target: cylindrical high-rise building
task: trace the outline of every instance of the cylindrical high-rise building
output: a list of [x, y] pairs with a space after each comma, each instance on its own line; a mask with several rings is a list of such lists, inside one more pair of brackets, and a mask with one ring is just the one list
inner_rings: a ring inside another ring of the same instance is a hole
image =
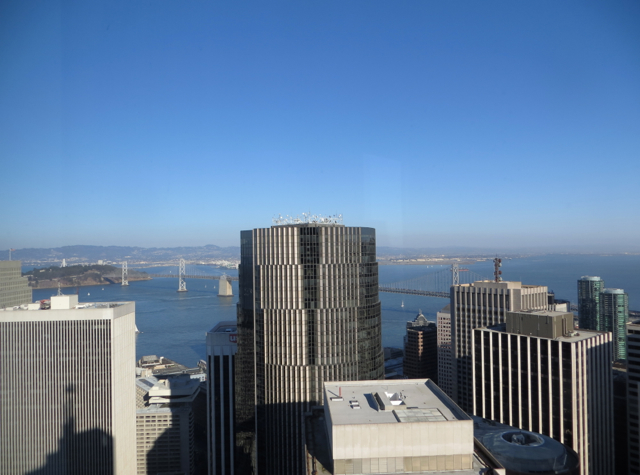
[[603, 323], [601, 331], [613, 332], [613, 356], [614, 360], [627, 360], [627, 325], [629, 317], [628, 300], [628, 296], [623, 289], [605, 288], [600, 295], [600, 315]]
[[381, 337], [381, 309], [378, 294], [378, 266], [376, 260], [375, 230], [371, 228], [346, 227], [335, 220], [321, 219], [317, 222], [274, 225], [270, 228], [241, 231], [241, 262], [239, 270], [238, 345], [236, 372], [237, 439], [239, 448], [238, 468], [248, 473], [247, 461], [251, 459], [259, 474], [301, 474], [305, 468], [305, 447], [304, 416], [314, 407], [323, 403], [323, 382], [384, 379], [384, 364]]
[[578, 301], [579, 323], [579, 328], [600, 331], [605, 331], [600, 316], [600, 294], [604, 288], [604, 282], [599, 276], [582, 276], [578, 281]]

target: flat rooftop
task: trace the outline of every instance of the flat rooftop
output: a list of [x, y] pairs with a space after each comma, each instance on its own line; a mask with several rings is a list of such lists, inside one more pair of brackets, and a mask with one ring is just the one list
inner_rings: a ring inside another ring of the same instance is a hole
[[[576, 328], [573, 332], [573, 336], [560, 336], [554, 339], [555, 340], [567, 342], [577, 342], [591, 338], [606, 332], [602, 332], [591, 330], [585, 330]], [[481, 329], [506, 333], [506, 324], [502, 323], [497, 325], [489, 327], [482, 327]], [[565, 314], [568, 312], [551, 312], [541, 311], [540, 314], [549, 313], [554, 313]], [[539, 337], [531, 335], [530, 338], [546, 338], [544, 337]]]
[[[134, 302], [83, 302], [68, 308], [62, 309], [65, 310], [94, 309], [106, 309], [119, 307]], [[34, 304], [25, 304], [18, 306], [6, 308], [1, 308], [0, 312], [21, 311], [42, 311], [59, 310], [61, 309], [40, 308], [40, 301], [38, 301]]]
[[572, 473], [577, 469], [579, 462], [577, 454], [561, 443], [547, 436], [537, 433], [527, 431], [476, 416], [472, 416], [474, 423], [474, 436], [507, 470], [522, 474], [529, 473]]
[[329, 409], [333, 426], [360, 424], [393, 424], [405, 422], [439, 422], [461, 420], [471, 420], [433, 381], [421, 379], [366, 381], [352, 382], [328, 382], [324, 384], [326, 400], [325, 404]]
[[209, 332], [214, 333], [235, 333], [237, 330], [237, 321], [221, 321]]
[[493, 280], [481, 280], [470, 283], [458, 285], [461, 287], [469, 287], [488, 288], [511, 289], [536, 289], [547, 288], [547, 286], [541, 285], [537, 285], [523, 284], [519, 281], [502, 281], [496, 282]]

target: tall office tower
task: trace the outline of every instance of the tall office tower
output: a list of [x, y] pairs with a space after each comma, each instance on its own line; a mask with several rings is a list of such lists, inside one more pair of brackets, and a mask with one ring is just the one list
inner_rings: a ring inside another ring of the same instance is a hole
[[600, 295], [604, 287], [604, 282], [599, 276], [582, 276], [578, 281], [578, 307], [579, 325], [580, 329], [584, 329], [600, 331], [605, 331], [602, 326], [600, 315]]
[[628, 407], [627, 392], [628, 378], [626, 364], [618, 362], [613, 364], [613, 394], [614, 416], [614, 425], [615, 473], [628, 473], [629, 460], [628, 457], [628, 441], [629, 437], [628, 432]]
[[611, 333], [582, 330], [574, 331], [573, 314], [553, 311], [508, 312], [506, 323], [488, 328], [478, 328], [473, 331], [474, 413], [479, 416], [552, 437], [575, 450], [579, 456], [582, 475], [606, 475], [614, 473], [614, 446], [613, 382], [611, 368], [612, 342]]
[[453, 394], [453, 361], [451, 337], [451, 324], [450, 303], [438, 312], [436, 318], [438, 357], [438, 386], [448, 395]]
[[600, 331], [613, 332], [613, 357], [614, 361], [623, 360], [627, 360], [627, 344], [626, 340], [627, 334], [627, 324], [629, 319], [628, 296], [623, 289], [605, 288], [600, 295], [600, 307], [599, 311], [601, 322], [602, 322]]
[[628, 430], [628, 446], [629, 474], [636, 475], [640, 475], [640, 321], [627, 324], [627, 340], [628, 348], [627, 371], [627, 400]]
[[21, 261], [0, 261], [0, 309], [32, 303], [32, 290], [29, 286], [27, 277], [22, 277], [21, 266]]
[[134, 302], [88, 303], [79, 304], [77, 295], [52, 296], [50, 309], [39, 310], [0, 310], [0, 458], [3, 474], [46, 473], [132, 474], [136, 469], [135, 334], [135, 306]]
[[[323, 404], [323, 382], [384, 379], [384, 365], [381, 338], [381, 309], [378, 294], [378, 265], [376, 261], [375, 229], [370, 228], [346, 227], [337, 220], [322, 219], [318, 222], [299, 222], [241, 232], [241, 263], [239, 268], [238, 347], [236, 370], [236, 395], [237, 441], [241, 454], [256, 454], [259, 474], [299, 474], [305, 471], [304, 416], [313, 407]], [[236, 470], [248, 474], [247, 457], [240, 457]], [[251, 445], [256, 427], [256, 451]]]
[[424, 315], [420, 312], [414, 320], [407, 323], [404, 349], [403, 372], [404, 376], [410, 379], [421, 379], [428, 378], [437, 383], [438, 374], [437, 355], [437, 337], [436, 324], [428, 321]]
[[136, 379], [136, 409], [137, 453], [137, 475], [143, 475], [161, 473], [179, 473], [183, 475], [195, 475], [194, 415], [193, 405], [200, 391], [200, 380], [191, 378], [187, 373], [159, 379], [153, 376]]
[[234, 460], [235, 444], [234, 426], [235, 416], [234, 404], [235, 378], [235, 357], [237, 350], [237, 323], [233, 321], [224, 321], [219, 323], [207, 333], [207, 419], [208, 475], [233, 475], [235, 468]]
[[453, 362], [451, 338], [451, 324], [450, 303], [437, 313], [437, 326], [438, 368], [438, 386], [449, 396], [453, 393]]
[[519, 282], [509, 282], [480, 281], [469, 284], [452, 285], [450, 302], [453, 369], [452, 399], [465, 411], [472, 412], [473, 408], [472, 396], [473, 392], [472, 367], [472, 333], [475, 328], [490, 326], [505, 322], [507, 311], [536, 310], [545, 310], [547, 306], [547, 286], [540, 286], [524, 285]]

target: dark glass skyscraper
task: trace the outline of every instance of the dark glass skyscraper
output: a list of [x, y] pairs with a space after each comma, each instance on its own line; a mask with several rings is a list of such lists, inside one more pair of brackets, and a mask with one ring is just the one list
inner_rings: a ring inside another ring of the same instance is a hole
[[613, 356], [614, 360], [627, 360], [627, 325], [629, 317], [628, 300], [628, 295], [621, 289], [608, 288], [603, 290], [600, 296], [600, 314], [602, 322], [602, 327], [601, 331], [608, 331], [613, 333]]
[[378, 295], [378, 265], [376, 261], [375, 229], [370, 228], [348, 227], [329, 220], [318, 222], [275, 225], [270, 228], [241, 231], [241, 262], [239, 270], [238, 343], [236, 370], [236, 405], [238, 453], [236, 469], [248, 474], [252, 468], [261, 474], [299, 474], [305, 471], [305, 450], [304, 416], [314, 407], [323, 403], [323, 382], [384, 379], [384, 365], [381, 338], [381, 310]]
[[604, 288], [604, 282], [600, 277], [594, 276], [582, 276], [578, 281], [578, 298], [579, 328], [600, 331], [605, 331], [600, 316], [600, 295]]

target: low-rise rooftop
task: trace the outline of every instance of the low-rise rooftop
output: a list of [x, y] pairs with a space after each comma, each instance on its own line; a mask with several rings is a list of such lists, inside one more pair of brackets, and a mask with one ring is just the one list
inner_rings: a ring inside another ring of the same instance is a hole
[[450, 400], [433, 381], [421, 379], [415, 380], [405, 380], [364, 381], [360, 382], [325, 382], [325, 403], [328, 407], [334, 425], [399, 423], [408, 422], [433, 422], [463, 420], [470, 420], [469, 416]]
[[508, 472], [523, 474], [577, 474], [579, 465], [578, 456], [574, 451], [556, 440], [544, 435], [523, 430], [479, 417], [472, 416], [474, 423], [474, 436]]
[[210, 332], [217, 333], [237, 333], [237, 321], [224, 321], [218, 323]]

